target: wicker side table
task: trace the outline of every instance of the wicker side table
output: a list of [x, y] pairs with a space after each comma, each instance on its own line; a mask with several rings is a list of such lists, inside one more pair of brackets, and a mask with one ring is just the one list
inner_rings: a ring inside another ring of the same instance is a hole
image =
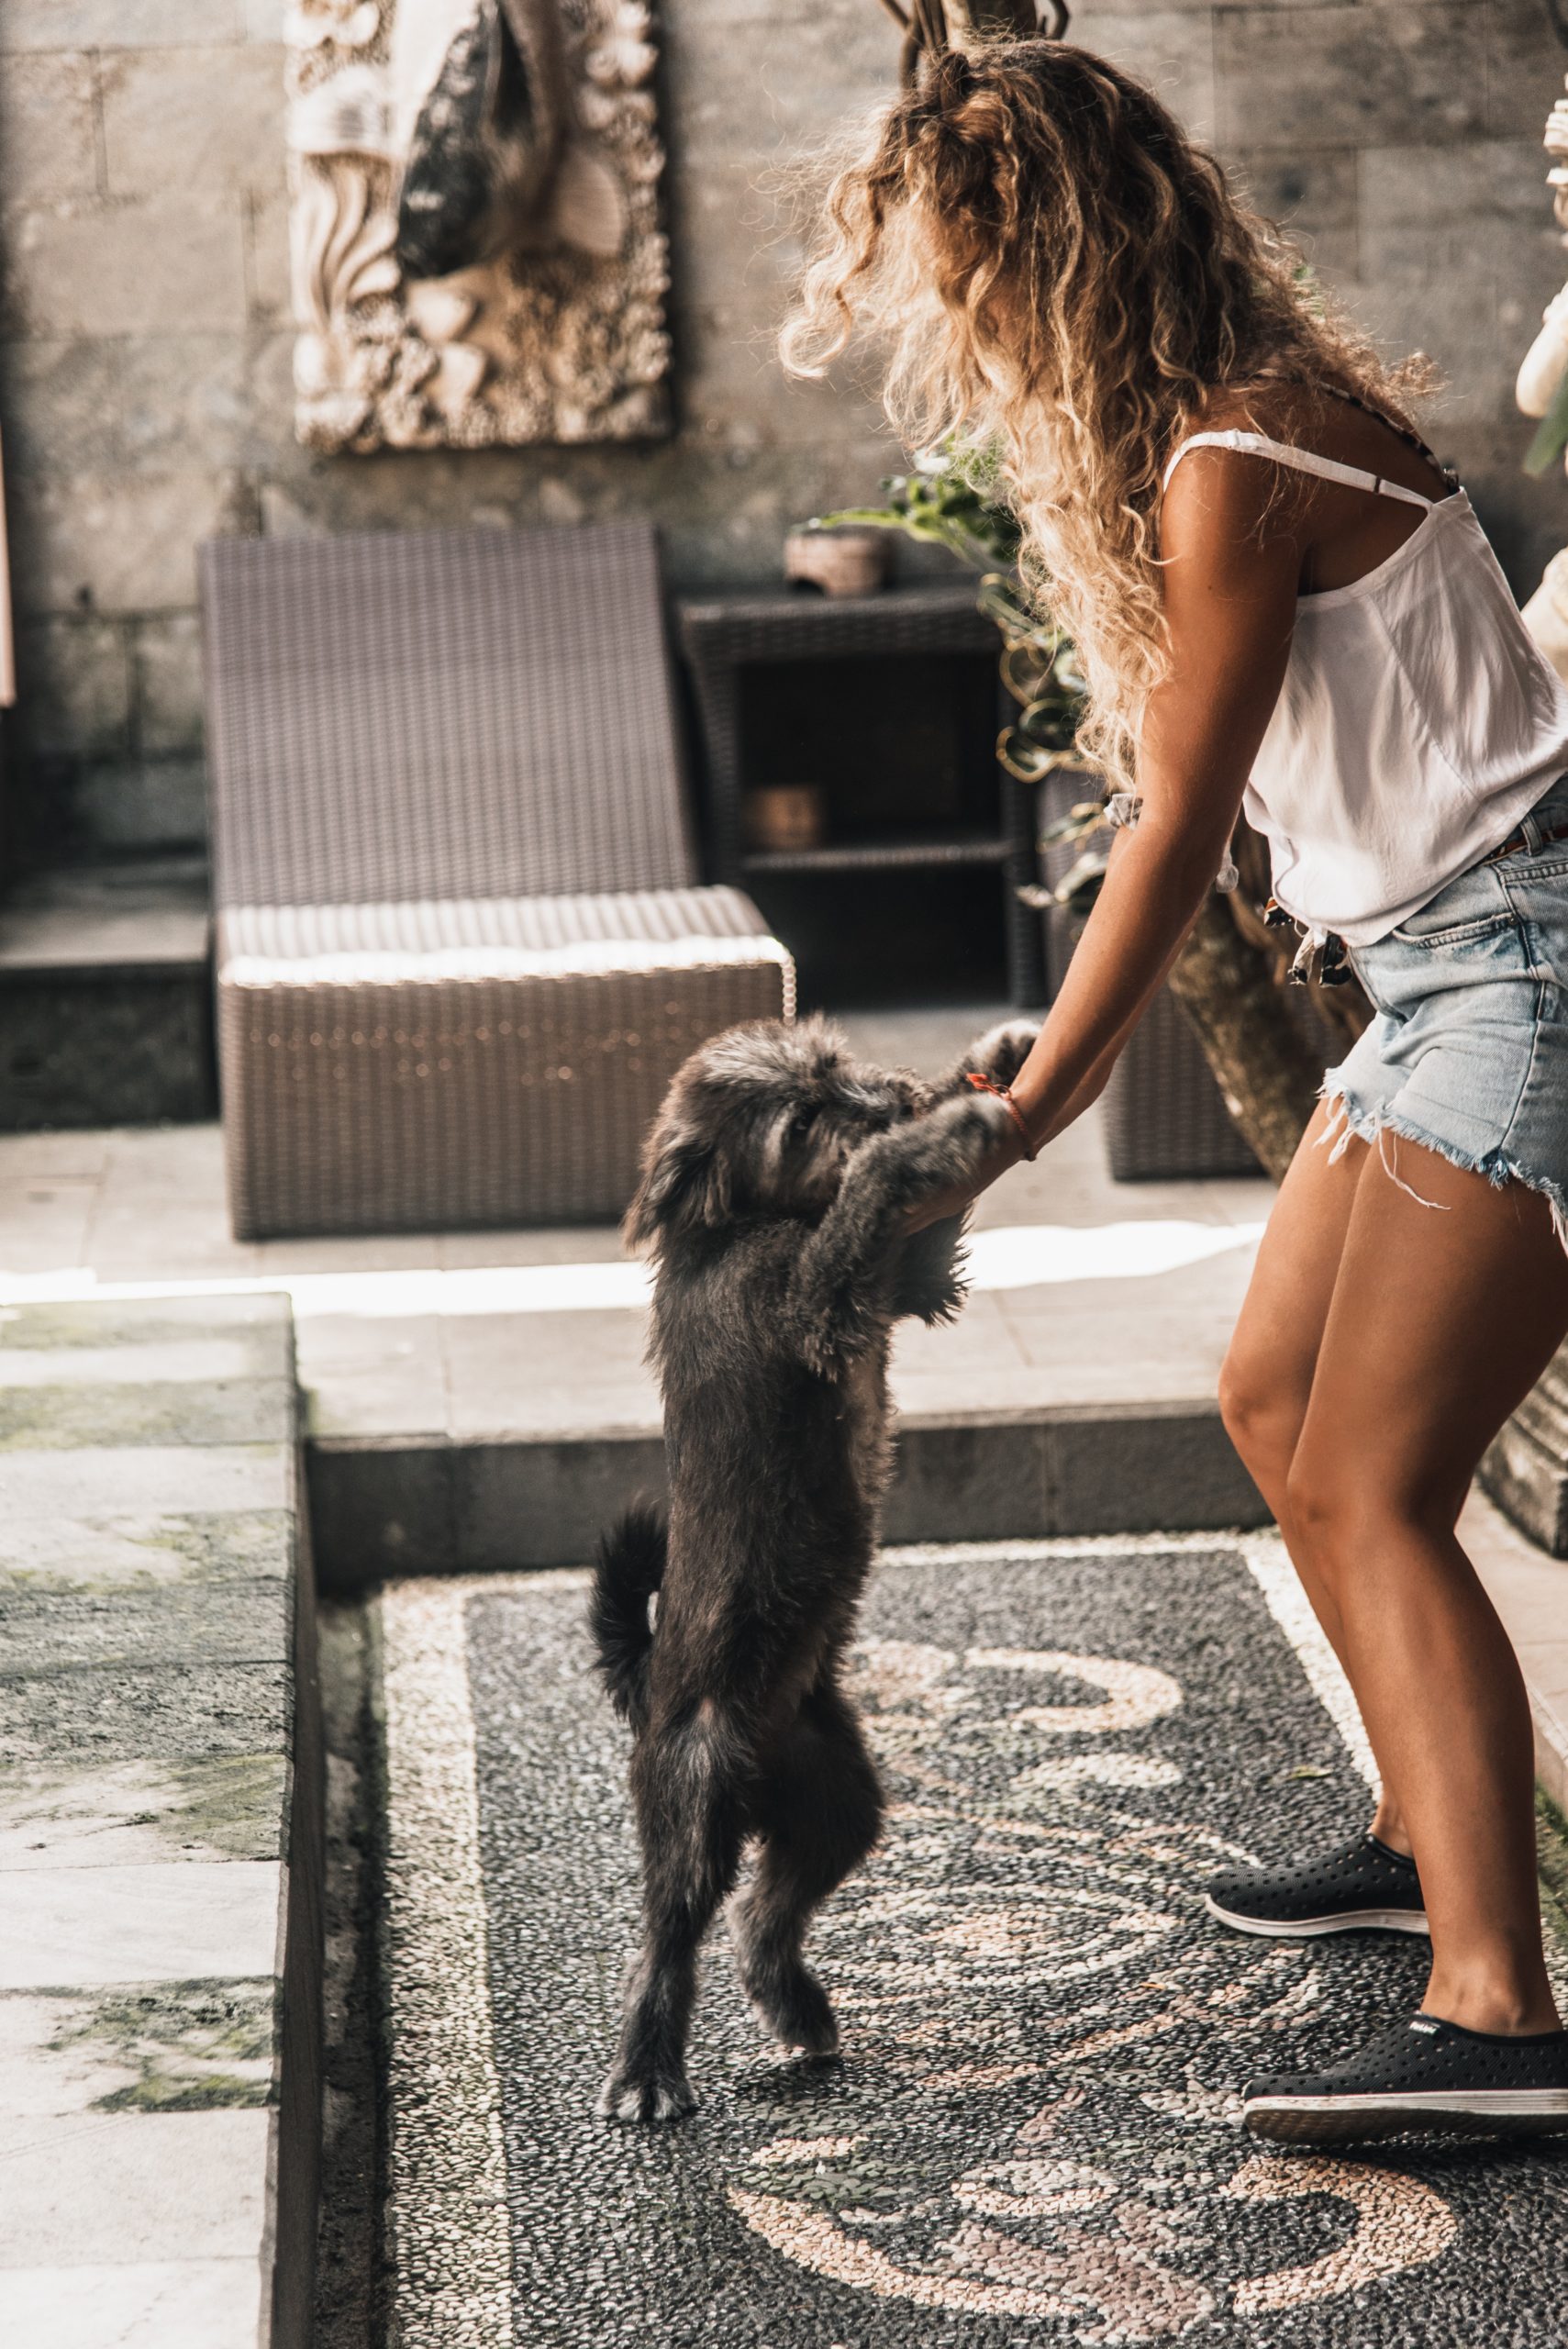
[[710, 846], [714, 880], [745, 887], [770, 874], [882, 874], [994, 865], [998, 874], [1006, 961], [1011, 995], [1021, 1007], [1040, 1004], [1046, 992], [1043, 945], [1038, 919], [1020, 904], [1016, 892], [1034, 878], [1034, 827], [1031, 794], [997, 767], [994, 812], [983, 827], [927, 827], [784, 850], [747, 848], [741, 806], [748, 781], [743, 723], [747, 673], [762, 667], [891, 657], [917, 660], [1000, 652], [995, 625], [977, 609], [972, 584], [911, 584], [860, 597], [829, 598], [800, 592], [776, 591], [682, 599], [677, 606], [677, 638], [689, 663], [704, 740], [708, 783]]

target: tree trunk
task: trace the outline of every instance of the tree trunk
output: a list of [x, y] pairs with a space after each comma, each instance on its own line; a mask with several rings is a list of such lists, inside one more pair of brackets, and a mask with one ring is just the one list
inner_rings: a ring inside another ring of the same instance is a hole
[[1312, 1114], [1322, 1076], [1322, 1060], [1290, 1015], [1288, 1005], [1264, 955], [1245, 941], [1225, 898], [1211, 891], [1170, 974], [1169, 985], [1195, 1030], [1232, 1119], [1270, 1174], [1282, 1180]]
[[1231, 842], [1240, 885], [1226, 896], [1212, 892], [1169, 983], [1196, 1036], [1234, 1121], [1271, 1174], [1281, 1179], [1314, 1108], [1325, 1063], [1342, 1058], [1371, 1020], [1373, 1008], [1351, 972], [1330, 988], [1313, 983], [1307, 996], [1324, 1035], [1316, 1044], [1291, 1014], [1300, 1006], [1284, 992], [1299, 938], [1294, 928], [1270, 929], [1262, 917], [1271, 882], [1269, 845], [1243, 820]]

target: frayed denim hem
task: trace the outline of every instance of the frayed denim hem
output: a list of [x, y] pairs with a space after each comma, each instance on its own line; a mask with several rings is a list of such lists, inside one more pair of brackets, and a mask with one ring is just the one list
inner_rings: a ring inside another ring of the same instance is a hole
[[1546, 1198], [1558, 1241], [1568, 1252], [1568, 1195], [1557, 1182], [1531, 1174], [1500, 1149], [1480, 1157], [1469, 1156], [1388, 1110], [1372, 1110], [1353, 1102], [1345, 1088], [1326, 1081], [1318, 1097], [1330, 1110], [1327, 1125], [1315, 1148], [1329, 1144], [1329, 1163], [1334, 1163], [1342, 1156], [1353, 1136], [1377, 1150], [1383, 1169], [1392, 1182], [1418, 1204], [1436, 1211], [1448, 1211], [1445, 1203], [1425, 1199], [1396, 1170], [1396, 1140], [1403, 1139], [1434, 1152], [1459, 1170], [1482, 1175], [1493, 1188], [1502, 1189], [1514, 1181]]

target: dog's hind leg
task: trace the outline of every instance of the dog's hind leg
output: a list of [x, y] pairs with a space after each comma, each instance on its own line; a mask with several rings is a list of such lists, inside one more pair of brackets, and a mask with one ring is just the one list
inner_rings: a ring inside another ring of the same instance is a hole
[[765, 1837], [754, 1880], [732, 1909], [730, 1921], [743, 1988], [764, 2026], [782, 2044], [815, 2054], [831, 2054], [838, 2044], [838, 2029], [827, 1993], [801, 1954], [812, 1912], [875, 1845], [884, 1808], [881, 1788], [855, 1716], [838, 1689], [827, 1682], [808, 1695], [794, 1725], [766, 1756], [765, 1775], [753, 1798], [753, 1817]]
[[741, 1771], [737, 1742], [706, 1705], [683, 1725], [651, 1732], [633, 1752], [632, 1784], [644, 1868], [644, 1943], [627, 1982], [618, 2055], [598, 2099], [599, 2117], [627, 2121], [675, 2121], [694, 2109], [696, 2101], [685, 2076], [685, 2052], [696, 1983], [697, 1951], [710, 1921], [735, 1881], [744, 1831], [740, 1789]]

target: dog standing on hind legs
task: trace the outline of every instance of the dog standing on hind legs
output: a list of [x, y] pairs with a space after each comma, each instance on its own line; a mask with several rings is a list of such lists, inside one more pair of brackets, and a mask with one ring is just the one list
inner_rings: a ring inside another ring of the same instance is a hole
[[1014, 1022], [988, 1033], [944, 1082], [857, 1067], [833, 1029], [810, 1021], [744, 1026], [706, 1043], [678, 1071], [644, 1151], [642, 1181], [625, 1221], [628, 1242], [650, 1248], [656, 1263], [651, 1353], [663, 1391], [671, 1510], [632, 1509], [604, 1541], [595, 1581], [591, 1622], [606, 1689], [635, 1733], [629, 1779], [642, 1855], [644, 1938], [628, 1982], [618, 2056], [599, 2100], [604, 2118], [673, 2121], [695, 2106], [684, 2066], [700, 1943], [734, 1884], [748, 1840], [761, 1842], [754, 1877], [729, 1914], [742, 1986], [764, 2026], [784, 2047], [823, 2056], [838, 2044], [832, 2007], [802, 1953], [811, 1914], [876, 1843], [884, 1806], [876, 1772], [842, 1682], [844, 1658], [873, 1558], [891, 1456], [885, 1364], [896, 1319], [949, 1319], [962, 1303], [957, 1217], [909, 1232], [908, 1208], [973, 1177], [1012, 1120], [1005, 1103], [965, 1084], [969, 1071], [1007, 1085], [1033, 1042], [1033, 1028]]

